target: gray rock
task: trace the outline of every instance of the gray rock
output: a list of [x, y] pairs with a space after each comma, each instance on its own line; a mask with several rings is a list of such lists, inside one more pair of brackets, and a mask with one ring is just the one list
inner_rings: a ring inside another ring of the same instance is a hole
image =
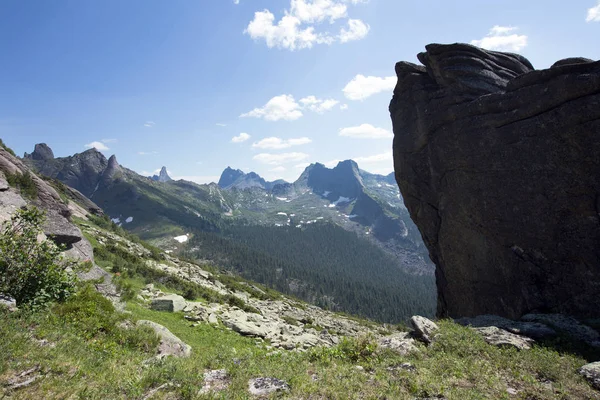
[[600, 390], [600, 362], [595, 362], [586, 365], [580, 368], [578, 372], [587, 379], [594, 388]]
[[214, 325], [218, 325], [218, 319], [216, 315], [214, 313], [210, 313], [208, 317], [208, 321], [209, 323]]
[[152, 300], [150, 307], [154, 310], [159, 311], [176, 312], [183, 311], [187, 304], [187, 301], [181, 296], [174, 294], [171, 294], [158, 298]]
[[0, 306], [6, 307], [9, 311], [14, 311], [18, 310], [17, 306], [16, 301], [15, 299], [9, 296], [2, 294], [0, 294]]
[[487, 343], [499, 347], [511, 346], [521, 350], [530, 349], [535, 340], [524, 336], [514, 334], [503, 329], [493, 326], [487, 326], [489, 327], [476, 328], [472, 328], [481, 335]]
[[144, 320], [139, 320], [136, 325], [143, 326], [147, 326], [153, 329], [160, 338], [160, 342], [158, 350], [159, 356], [189, 357], [191, 354], [192, 348], [172, 333], [165, 327], [152, 321]]
[[262, 377], [260, 378], [250, 379], [248, 385], [250, 394], [257, 396], [264, 396], [269, 395], [276, 392], [285, 392], [290, 390], [289, 385], [284, 381], [276, 378], [268, 377]]
[[541, 339], [556, 336], [557, 332], [553, 329], [542, 323], [536, 322], [515, 321], [494, 315], [483, 315], [467, 319], [467, 317], [455, 320], [455, 322], [463, 326], [482, 327], [495, 326], [515, 334], [523, 335], [535, 339]]
[[80, 230], [63, 216], [51, 209], [47, 214], [46, 221], [44, 225], [44, 234], [55, 243], [65, 245], [70, 248], [73, 244], [83, 240], [83, 235]]
[[582, 324], [577, 320], [575, 318], [559, 314], [527, 314], [522, 317], [522, 321], [527, 321], [547, 324], [561, 331], [578, 340], [583, 341], [594, 347], [600, 347], [600, 333], [588, 326]]
[[600, 106], [600, 62], [571, 61], [551, 69], [537, 70], [523, 57], [513, 54], [488, 51], [464, 44], [442, 45], [432, 44], [419, 57], [423, 67], [402, 61], [395, 66], [398, 82], [389, 108], [394, 128], [394, 170], [405, 204], [419, 229], [436, 267], [438, 294], [438, 317], [459, 317], [491, 314], [516, 319], [536, 309], [588, 318], [598, 315], [598, 288], [600, 284], [600, 217], [599, 212], [600, 164], [597, 160], [600, 153]]
[[383, 337], [378, 340], [378, 347], [384, 349], [388, 349], [394, 351], [399, 354], [404, 356], [419, 351], [415, 344], [414, 339], [408, 337], [408, 333], [403, 333], [388, 337]]
[[433, 335], [439, 328], [434, 322], [424, 317], [420, 316], [412, 316], [410, 322], [415, 332], [415, 336], [420, 340], [428, 344], [432, 343]]

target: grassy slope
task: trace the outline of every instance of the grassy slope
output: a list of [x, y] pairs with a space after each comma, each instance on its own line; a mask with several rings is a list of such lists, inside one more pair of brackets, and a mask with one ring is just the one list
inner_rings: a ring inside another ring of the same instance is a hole
[[[202, 387], [204, 370], [224, 368], [231, 374], [231, 384], [227, 390], [218, 394], [214, 398], [238, 399], [249, 398], [246, 391], [248, 379], [261, 376], [271, 376], [286, 380], [291, 385], [291, 392], [284, 397], [343, 399], [384, 398], [399, 399], [442, 395], [449, 399], [511, 399], [506, 389], [511, 387], [519, 391], [517, 398], [545, 399], [564, 398], [598, 399], [598, 392], [593, 391], [574, 371], [586, 362], [581, 358], [540, 347], [520, 352], [513, 349], [498, 349], [488, 345], [470, 330], [445, 321], [440, 322], [441, 334], [439, 340], [429, 348], [421, 347], [419, 353], [405, 357], [390, 353], [356, 356], [356, 351], [365, 348], [351, 341], [332, 349], [317, 349], [307, 353], [287, 352], [271, 355], [264, 345], [221, 328], [203, 324], [193, 327], [181, 315], [155, 312], [131, 303], [128, 308], [133, 314], [127, 318], [150, 319], [166, 326], [194, 348], [190, 359], [169, 359], [147, 366], [142, 363], [152, 355], [139, 350], [134, 351], [111, 340], [86, 339], [75, 329], [42, 314], [27, 316], [3, 313], [0, 331], [0, 382], [20, 372], [39, 365], [44, 377], [28, 387], [11, 393], [14, 399], [44, 398], [127, 399], [141, 398], [152, 389], [166, 383], [173, 385], [156, 393], [154, 399], [169, 398], [193, 399], [212, 397], [199, 395], [198, 391]], [[392, 368], [408, 361], [417, 368], [413, 371]], [[47, 339], [56, 346], [40, 346], [35, 339]], [[356, 369], [360, 364], [365, 370]]]
[[[128, 301], [127, 314], [119, 314], [96, 294], [85, 291], [71, 302], [37, 314], [9, 313], [0, 309], [0, 398], [25, 399], [81, 398], [86, 399], [142, 399], [154, 389], [170, 383], [154, 394], [152, 399], [184, 399], [207, 398], [240, 399], [248, 398], [247, 383], [250, 378], [272, 376], [288, 381], [292, 390], [283, 397], [322, 399], [367, 399], [371, 398], [406, 399], [443, 396], [449, 399], [507, 399], [511, 398], [544, 399], [592, 399], [600, 397], [575, 371], [600, 353], [578, 356], [580, 348], [569, 348], [560, 338], [549, 347], [537, 346], [528, 351], [496, 348], [487, 344], [471, 330], [447, 321], [440, 321], [440, 335], [431, 347], [420, 346], [419, 353], [403, 357], [390, 352], [374, 352], [375, 346], [369, 339], [346, 340], [332, 349], [317, 348], [305, 353], [287, 352], [273, 353], [264, 342], [241, 336], [222, 327], [203, 323], [196, 326], [184, 319], [182, 313], [163, 313], [150, 310], [136, 300]], [[147, 331], [121, 329], [118, 324], [125, 320], [148, 319], [164, 325], [194, 349], [189, 359], [167, 359], [161, 362], [145, 364], [153, 355], [152, 336]], [[205, 369], [222, 369], [229, 371], [232, 384], [223, 392], [212, 395], [199, 395]], [[5, 387], [10, 378], [33, 367], [38, 367], [43, 377], [23, 389], [10, 392]], [[138, 291], [144, 283], [139, 278], [133, 277], [123, 281]], [[407, 362], [416, 368], [411, 370], [396, 367]], [[519, 391], [516, 397], [506, 391], [509, 387]], [[46, 340], [51, 345], [41, 345], [39, 340]], [[110, 270], [109, 262], [103, 266]]]

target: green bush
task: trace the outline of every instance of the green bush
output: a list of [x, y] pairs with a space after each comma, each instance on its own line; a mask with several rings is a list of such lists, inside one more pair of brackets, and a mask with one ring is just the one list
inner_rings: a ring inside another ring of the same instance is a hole
[[16, 157], [16, 155], [13, 150], [4, 144], [4, 143], [1, 138], [0, 141], [0, 146], [2, 147], [12, 155]]
[[10, 295], [15, 299], [18, 305], [25, 305], [33, 307], [39, 307], [53, 301], [64, 301], [73, 293], [75, 285], [75, 275], [67, 272], [67, 267], [74, 265], [62, 260], [60, 255], [61, 249], [49, 240], [38, 242], [37, 238], [45, 218], [44, 213], [35, 207], [18, 210], [9, 221], [4, 223], [0, 237], [0, 292]]
[[24, 173], [18, 173], [13, 174], [8, 172], [5, 173], [6, 179], [9, 185], [10, 186], [18, 188], [22, 195], [28, 198], [33, 199], [37, 198], [38, 191], [37, 187], [33, 179], [33, 176], [27, 171]]

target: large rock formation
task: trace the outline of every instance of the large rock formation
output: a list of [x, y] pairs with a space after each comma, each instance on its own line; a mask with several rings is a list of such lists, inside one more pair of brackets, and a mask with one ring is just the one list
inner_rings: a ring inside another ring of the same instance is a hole
[[455, 317], [493, 314], [514, 318], [529, 312], [558, 312], [583, 317], [599, 317], [600, 272], [600, 62], [577, 58], [561, 60], [549, 69], [537, 70], [522, 56], [483, 50], [466, 44], [441, 45], [432, 43], [418, 56], [423, 66], [400, 61], [396, 66], [398, 81], [390, 107], [394, 130], [394, 162], [396, 178], [412, 218], [419, 228], [437, 269], [438, 315]]

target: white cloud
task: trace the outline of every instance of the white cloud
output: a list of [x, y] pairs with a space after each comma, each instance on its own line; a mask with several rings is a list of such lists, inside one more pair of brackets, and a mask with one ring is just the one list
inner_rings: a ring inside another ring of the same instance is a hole
[[138, 155], [143, 155], [141, 156], [150, 155], [154, 155], [159, 153], [157, 151], [153, 151], [149, 152], [140, 151], [139, 153], [138, 151]]
[[[310, 48], [316, 44], [331, 44], [337, 41], [343, 43], [364, 38], [369, 30], [369, 26], [359, 19], [349, 19], [347, 14], [348, 8], [347, 3], [356, 4], [367, 1], [361, 0], [290, 0], [289, 9], [284, 10], [284, 16], [277, 22], [274, 14], [267, 9], [255, 12], [254, 18], [248, 25], [244, 32], [254, 40], [263, 39], [269, 48], [273, 47], [291, 50]], [[338, 36], [334, 35], [327, 31], [319, 33], [315, 32], [315, 26], [328, 21], [330, 25], [341, 19], [347, 19], [347, 27], [342, 27]]]
[[484, 38], [477, 40], [472, 40], [470, 44], [490, 50], [517, 52], [527, 46], [527, 35], [519, 35], [515, 33], [510, 33], [519, 29], [516, 27], [508, 27], [495, 25]]
[[249, 134], [245, 133], [241, 133], [237, 136], [234, 136], [231, 140], [232, 143], [241, 143], [246, 141], [251, 137]]
[[289, 95], [282, 95], [271, 98], [263, 107], [255, 109], [247, 113], [242, 114], [240, 117], [246, 117], [263, 118], [269, 121], [277, 121], [282, 119], [290, 121], [295, 120], [303, 116], [302, 112], [300, 110], [300, 105], [295, 101], [293, 96]]
[[391, 161], [393, 159], [393, 155], [391, 150], [384, 153], [368, 156], [362, 156], [353, 158], [353, 160], [357, 162], [359, 165], [362, 164], [378, 163], [387, 161]]
[[144, 123], [144, 127], [151, 128], [153, 128], [155, 126], [155, 122], [152, 121], [148, 121]]
[[281, 172], [286, 171], [286, 168], [282, 166], [279, 166], [269, 170], [269, 172]]
[[389, 131], [385, 129], [376, 127], [370, 124], [361, 124], [363, 125], [352, 127], [342, 128], [339, 132], [339, 136], [343, 136], [355, 138], [366, 139], [375, 139], [392, 138], [393, 134]]
[[292, 95], [283, 94], [272, 98], [262, 107], [253, 109], [252, 111], [240, 115], [240, 117], [247, 117], [262, 118], [269, 121], [287, 120], [290, 121], [300, 119], [303, 115], [303, 110], [309, 110], [321, 114], [331, 110], [340, 102], [333, 99], [320, 99], [315, 96], [308, 96], [301, 99], [297, 102]]
[[86, 148], [90, 148], [88, 149], [94, 148], [99, 151], [106, 151], [110, 149], [103, 143], [98, 141], [94, 141], [90, 143], [83, 146]]
[[119, 140], [115, 139], [102, 139], [101, 142], [106, 144], [111, 143], [115, 143]]
[[306, 108], [314, 112], [321, 114], [332, 109], [336, 105], [340, 102], [333, 99], [327, 99], [325, 100], [319, 99], [314, 96], [308, 96], [299, 100], [301, 104]]
[[214, 125], [222, 127], [228, 126], [225, 124], [221, 123], [217, 123]]
[[281, 149], [288, 148], [294, 146], [307, 144], [312, 142], [311, 138], [306, 137], [287, 139], [283, 139], [276, 137], [269, 137], [261, 140], [257, 142], [252, 145], [253, 148], [268, 149]]
[[344, 111], [348, 109], [348, 104], [344, 104], [340, 105], [340, 110]]
[[342, 28], [339, 35], [339, 39], [341, 43], [346, 43], [350, 41], [360, 40], [367, 36], [370, 29], [369, 25], [358, 19], [349, 19], [347, 23], [348, 25], [348, 29]]
[[600, 22], [600, 0], [599, 0], [597, 5], [596, 6], [589, 9], [587, 13], [586, 22]]
[[240, 0], [234, 0], [234, 4], [238, 5], [239, 3], [240, 5]]
[[279, 154], [265, 153], [258, 154], [253, 157], [254, 160], [264, 164], [273, 165], [280, 165], [286, 163], [295, 162], [299, 162], [309, 158], [309, 154], [297, 152], [293, 152], [291, 153], [283, 153]]
[[393, 91], [397, 81], [397, 78], [393, 76], [387, 77], [365, 76], [358, 73], [343, 89], [345, 97], [351, 100], [363, 100], [375, 94], [386, 91]]
[[299, 169], [304, 169], [310, 165], [310, 163], [299, 163], [294, 166], [294, 168]]

